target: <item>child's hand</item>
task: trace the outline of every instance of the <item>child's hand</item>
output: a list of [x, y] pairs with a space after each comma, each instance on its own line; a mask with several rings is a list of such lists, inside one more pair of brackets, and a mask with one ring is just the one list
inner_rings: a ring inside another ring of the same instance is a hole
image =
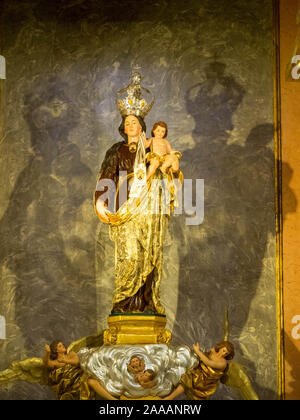
[[54, 363], [55, 368], [59, 368], [64, 367], [66, 363], [64, 362], [60, 362], [59, 360], [55, 360]]
[[152, 139], [152, 137], [148, 139], [147, 140], [144, 132], [143, 135], [144, 133], [143, 139], [144, 143], [147, 149], [147, 147], [150, 147]]
[[67, 359], [65, 355], [60, 355], [58, 359], [56, 360], [61, 363], [66, 363], [67, 361]]
[[195, 344], [193, 344], [193, 348], [196, 353], [198, 353], [200, 351], [199, 347], [199, 343]]
[[146, 135], [144, 131], [142, 133], [142, 138], [144, 142], [147, 140], [146, 137]]
[[46, 352], [49, 353], [51, 352], [50, 347], [47, 343], [45, 346], [46, 347], [44, 347]]
[[193, 348], [196, 354], [198, 354], [200, 356], [204, 355], [202, 354], [204, 353], [200, 350], [199, 345], [199, 343], [197, 343], [193, 345]]

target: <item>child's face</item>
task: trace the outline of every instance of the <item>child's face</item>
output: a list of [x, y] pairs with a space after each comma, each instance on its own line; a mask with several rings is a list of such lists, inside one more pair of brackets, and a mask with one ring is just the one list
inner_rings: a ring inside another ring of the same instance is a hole
[[229, 352], [225, 346], [223, 347], [221, 349], [220, 348], [218, 353], [221, 354], [219, 355], [225, 358], [227, 355], [228, 357]]
[[151, 376], [150, 372], [144, 372], [146, 371], [142, 372], [141, 372], [137, 374], [138, 380], [143, 383], [146, 383], [150, 381]]
[[165, 132], [166, 134], [166, 130], [165, 128], [161, 126], [157, 126], [155, 130], [153, 130], [153, 131], [155, 138], [159, 138], [160, 139], [164, 138]]
[[229, 352], [225, 346], [223, 347], [222, 347], [217, 351], [216, 352], [215, 348], [211, 349], [212, 351], [220, 357], [221, 357], [225, 358], [229, 353]]
[[140, 366], [140, 359], [136, 357], [135, 357], [131, 359], [130, 362], [130, 366], [134, 368], [136, 368]]
[[64, 345], [62, 344], [64, 343], [59, 342], [57, 346], [57, 353], [65, 353], [66, 351], [66, 349]]

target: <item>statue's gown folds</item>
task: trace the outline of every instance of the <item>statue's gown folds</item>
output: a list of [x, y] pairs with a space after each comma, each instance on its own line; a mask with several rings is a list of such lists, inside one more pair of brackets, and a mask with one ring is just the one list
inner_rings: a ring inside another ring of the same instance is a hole
[[[158, 170], [153, 179], [149, 179], [138, 198], [129, 198], [129, 188], [133, 175], [133, 170], [135, 158], [135, 153], [130, 153], [127, 142], [121, 142], [114, 145], [107, 153], [103, 162], [98, 178], [96, 191], [94, 195], [94, 204], [103, 192], [99, 191], [99, 180], [110, 179], [114, 181], [117, 188], [106, 200], [107, 205], [109, 200], [115, 202], [115, 212], [110, 220], [110, 238], [115, 242], [115, 291], [113, 299], [113, 307], [126, 302], [130, 302], [128, 307], [147, 293], [151, 295], [155, 312], [163, 314], [164, 310], [160, 302], [160, 286], [162, 271], [162, 248], [170, 214], [173, 208], [175, 199], [174, 178], [169, 174], [163, 174]], [[120, 200], [122, 188], [126, 190], [124, 202]], [[121, 178], [121, 171], [126, 171], [128, 175]], [[133, 304], [134, 309], [138, 307], [143, 311], [144, 307]]]

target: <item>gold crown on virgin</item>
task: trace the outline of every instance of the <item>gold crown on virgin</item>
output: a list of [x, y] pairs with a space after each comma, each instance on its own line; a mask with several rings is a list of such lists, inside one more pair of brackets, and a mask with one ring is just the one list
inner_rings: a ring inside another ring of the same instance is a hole
[[[151, 92], [147, 89], [141, 86], [142, 77], [140, 73], [136, 71], [136, 68], [134, 68], [131, 75], [131, 83], [127, 87], [122, 89], [118, 91], [116, 95], [116, 99], [117, 107], [122, 117], [130, 115], [140, 116], [143, 118], [148, 114], [152, 107], [155, 99]], [[146, 97], [150, 95], [150, 100], [146, 101]]]

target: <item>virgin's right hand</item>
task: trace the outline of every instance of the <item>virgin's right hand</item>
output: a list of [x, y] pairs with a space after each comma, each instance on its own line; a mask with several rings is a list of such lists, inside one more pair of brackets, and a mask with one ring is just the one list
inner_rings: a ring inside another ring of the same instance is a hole
[[101, 220], [107, 223], [109, 223], [109, 217], [110, 213], [105, 206], [104, 202], [102, 200], [98, 199], [96, 205], [97, 212], [99, 215]]
[[46, 347], [44, 347], [46, 352], [50, 353], [51, 352], [50, 347], [47, 343], [45, 346]]

